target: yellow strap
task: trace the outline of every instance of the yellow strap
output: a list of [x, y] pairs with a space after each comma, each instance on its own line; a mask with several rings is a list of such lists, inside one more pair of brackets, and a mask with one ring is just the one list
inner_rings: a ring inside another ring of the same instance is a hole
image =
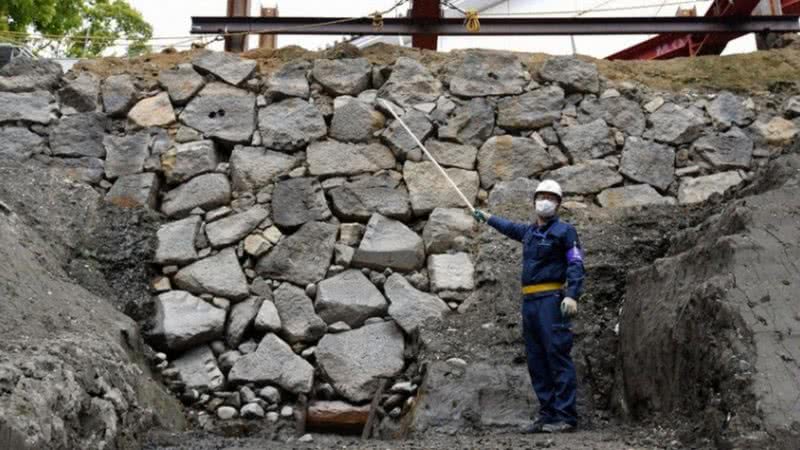
[[543, 283], [531, 285], [527, 285], [522, 287], [522, 294], [534, 294], [542, 292], [560, 290], [565, 284], [561, 282], [546, 282], [548, 283]]
[[468, 9], [465, 14], [465, 26], [468, 31], [472, 33], [476, 33], [480, 31], [480, 23], [478, 15], [478, 11], [475, 9]]

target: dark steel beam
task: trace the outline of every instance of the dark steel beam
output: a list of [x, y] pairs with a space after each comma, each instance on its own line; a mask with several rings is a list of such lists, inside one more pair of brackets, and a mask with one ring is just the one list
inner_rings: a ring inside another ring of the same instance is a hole
[[433, 20], [402, 18], [385, 18], [383, 27], [378, 30], [373, 28], [371, 19], [361, 18], [341, 23], [330, 22], [344, 19], [312, 17], [192, 17], [191, 34], [241, 33], [260, 34], [316, 34], [403, 35], [424, 34], [481, 36], [500, 35], [585, 35], [690, 33], [800, 32], [799, 16], [746, 16], [742, 17], [611, 17], [587, 18], [482, 18], [480, 33], [471, 33], [465, 29], [463, 19], [442, 18]]
[[[440, 0], [412, 0], [411, 18], [414, 20], [431, 20], [440, 18], [441, 14], [441, 9]], [[412, 47], [433, 50], [437, 50], [438, 39], [438, 35], [434, 34], [414, 34], [412, 37]]]

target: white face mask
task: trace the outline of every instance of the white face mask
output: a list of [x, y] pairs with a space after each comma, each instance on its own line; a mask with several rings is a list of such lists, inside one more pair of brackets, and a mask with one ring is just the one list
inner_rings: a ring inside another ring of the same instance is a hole
[[556, 203], [550, 200], [542, 199], [544, 200], [535, 200], [535, 208], [537, 215], [544, 218], [551, 217], [555, 214], [557, 205]]

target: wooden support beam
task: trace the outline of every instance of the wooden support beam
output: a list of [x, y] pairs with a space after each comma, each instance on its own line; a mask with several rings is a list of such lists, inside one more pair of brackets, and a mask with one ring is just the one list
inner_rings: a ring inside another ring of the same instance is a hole
[[379, 386], [371, 403], [368, 417], [363, 429], [361, 437], [364, 439], [369, 439], [371, 436], [372, 430], [377, 413], [381, 398], [388, 382], [388, 380], [384, 378], [385, 379], [381, 379]]
[[340, 434], [345, 433], [352, 433], [356, 434], [362, 432], [368, 420], [370, 409], [370, 405], [357, 406], [341, 401], [314, 401], [309, 404], [306, 423], [307, 428], [315, 430], [332, 432]]

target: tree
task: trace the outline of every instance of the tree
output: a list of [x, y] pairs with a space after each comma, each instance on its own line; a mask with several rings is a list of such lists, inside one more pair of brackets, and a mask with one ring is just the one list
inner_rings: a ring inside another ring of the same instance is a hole
[[[32, 44], [35, 52], [47, 51], [59, 55], [63, 54], [73, 57], [98, 56], [122, 37], [128, 41], [128, 55], [133, 56], [149, 51], [147, 43], [152, 36], [152, 26], [145, 21], [140, 12], [130, 6], [126, 0], [0, 0], [0, 39]], [[44, 40], [35, 39], [28, 33], [39, 33], [49, 38]]]

